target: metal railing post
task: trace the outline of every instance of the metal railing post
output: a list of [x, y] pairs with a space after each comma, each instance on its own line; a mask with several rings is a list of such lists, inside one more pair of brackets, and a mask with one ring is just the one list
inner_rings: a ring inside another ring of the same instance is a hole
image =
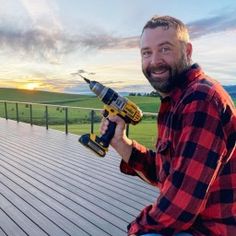
[[16, 119], [19, 124], [19, 116], [18, 103], [16, 103]]
[[33, 125], [33, 121], [32, 110], [32, 104], [30, 104], [30, 121], [31, 127]]
[[5, 119], [8, 120], [8, 115], [7, 106], [7, 102], [4, 102], [5, 112]]
[[46, 128], [48, 131], [48, 106], [45, 106], [45, 118]]
[[94, 112], [95, 114], [94, 110], [91, 110], [91, 133], [94, 133]]
[[126, 134], [128, 138], [129, 135], [129, 124], [127, 124], [126, 129]]
[[68, 134], [68, 109], [66, 106], [65, 111], [65, 133]]

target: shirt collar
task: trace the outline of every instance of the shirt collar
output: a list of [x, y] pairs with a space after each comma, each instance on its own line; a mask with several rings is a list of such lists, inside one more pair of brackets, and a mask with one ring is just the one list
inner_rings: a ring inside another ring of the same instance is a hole
[[185, 71], [178, 76], [180, 76], [179, 81], [179, 82], [176, 86], [170, 93], [168, 96], [171, 101], [175, 103], [176, 102], [178, 101], [184, 92], [185, 88], [187, 88], [189, 84], [203, 73], [202, 69], [200, 67], [197, 63], [195, 63], [186, 71]]

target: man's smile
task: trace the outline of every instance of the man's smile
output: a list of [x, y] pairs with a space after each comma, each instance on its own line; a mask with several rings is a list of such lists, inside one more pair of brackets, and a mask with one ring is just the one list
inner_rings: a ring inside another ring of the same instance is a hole
[[169, 67], [165, 66], [161, 66], [161, 67], [152, 68], [150, 71], [150, 73], [151, 77], [155, 77], [153, 78], [157, 77], [162, 76], [168, 73], [169, 73]]

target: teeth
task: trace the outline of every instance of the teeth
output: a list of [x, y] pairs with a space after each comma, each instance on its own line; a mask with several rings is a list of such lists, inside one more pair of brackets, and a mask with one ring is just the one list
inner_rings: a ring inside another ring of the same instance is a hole
[[154, 74], [160, 74], [165, 72], [167, 70], [156, 70], [151, 72]]
[[166, 66], [158, 66], [156, 67], [152, 67], [150, 70], [150, 71], [153, 75], [154, 76], [159, 76], [167, 72], [168, 71], [168, 67]]

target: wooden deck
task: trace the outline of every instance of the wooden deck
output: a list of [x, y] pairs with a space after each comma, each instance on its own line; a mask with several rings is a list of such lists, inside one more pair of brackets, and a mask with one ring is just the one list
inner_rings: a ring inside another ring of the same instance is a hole
[[8, 120], [0, 119], [0, 235], [14, 235], [18, 236], [25, 235], [53, 235], [57, 236], [66, 235], [74, 235], [78, 236], [89, 235], [99, 236], [112, 235], [117, 236], [126, 234], [126, 225], [135, 218], [144, 206], [153, 202], [159, 192], [136, 177], [127, 176], [119, 172], [119, 164], [120, 160], [112, 148], [104, 159], [95, 156], [88, 150], [78, 143], [78, 135], [66, 135], [61, 132], [40, 127]]

